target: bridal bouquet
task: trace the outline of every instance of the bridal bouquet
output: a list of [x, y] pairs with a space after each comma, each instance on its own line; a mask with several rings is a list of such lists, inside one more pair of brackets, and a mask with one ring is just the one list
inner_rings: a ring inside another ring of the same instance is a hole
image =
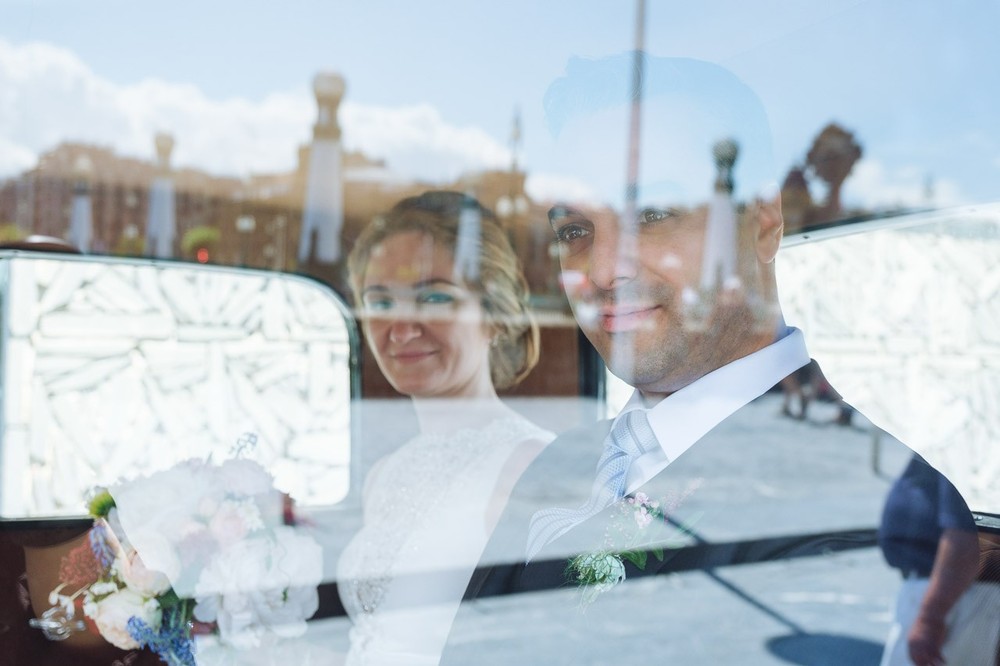
[[193, 635], [214, 633], [218, 643], [238, 649], [253, 649], [274, 638], [298, 636], [305, 632], [305, 622], [318, 608], [317, 586], [321, 578], [321, 549], [314, 539], [288, 523], [286, 496], [275, 489], [270, 475], [257, 462], [236, 458], [218, 464], [190, 459], [169, 469], [98, 491], [89, 504], [95, 523], [86, 541], [64, 558], [60, 572], [61, 584], [50, 594], [50, 602], [72, 620], [74, 609], [80, 605], [89, 627], [121, 649], [151, 648], [166, 664], [195, 666]]

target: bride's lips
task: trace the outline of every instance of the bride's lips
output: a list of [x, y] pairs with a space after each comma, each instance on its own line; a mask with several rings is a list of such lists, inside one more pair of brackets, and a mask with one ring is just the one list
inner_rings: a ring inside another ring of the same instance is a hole
[[389, 355], [395, 362], [404, 364], [417, 363], [432, 356], [436, 353], [434, 350], [408, 350], [406, 351], [394, 352]]
[[659, 309], [659, 305], [619, 305], [617, 306], [607, 306], [600, 309], [597, 318], [601, 328], [606, 332], [612, 333], [632, 331], [642, 327]]

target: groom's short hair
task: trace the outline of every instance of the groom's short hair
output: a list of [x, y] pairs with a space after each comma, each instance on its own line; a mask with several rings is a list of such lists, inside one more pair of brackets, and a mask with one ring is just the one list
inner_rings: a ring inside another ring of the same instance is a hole
[[[697, 59], [653, 56], [642, 52], [640, 87], [636, 87], [634, 74], [638, 65], [637, 52], [631, 51], [598, 59], [572, 58], [567, 64], [564, 75], [552, 83], [545, 94], [543, 102], [547, 127], [555, 139], [574, 119], [618, 105], [630, 103], [638, 97], [645, 104], [662, 101], [669, 103], [660, 115], [643, 117], [643, 128], [652, 123], [677, 124], [679, 130], [701, 131], [710, 135], [704, 158], [709, 159], [712, 143], [722, 139], [735, 139], [740, 150], [735, 172], [737, 185], [744, 195], [758, 194], [774, 187], [776, 181], [770, 124], [763, 104], [753, 90], [734, 74], [721, 66]], [[621, 130], [624, 143], [625, 128], [608, 128], [608, 132]]]

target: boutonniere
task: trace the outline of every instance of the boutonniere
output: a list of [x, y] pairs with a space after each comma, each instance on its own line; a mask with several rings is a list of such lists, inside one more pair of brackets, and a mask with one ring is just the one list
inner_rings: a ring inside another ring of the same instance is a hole
[[[623, 498], [611, 508], [611, 517], [605, 530], [601, 548], [594, 551], [578, 555], [570, 559], [566, 572], [567, 580], [580, 586], [583, 605], [591, 603], [599, 596], [626, 580], [625, 561], [629, 562], [642, 572], [649, 563], [650, 555], [660, 562], [664, 559], [665, 550], [683, 545], [690, 531], [691, 521], [685, 523], [675, 519], [671, 514], [702, 484], [700, 479], [689, 484], [682, 493], [655, 501], [641, 491]], [[668, 526], [671, 531], [665, 538], [662, 530], [651, 529], [651, 526]]]

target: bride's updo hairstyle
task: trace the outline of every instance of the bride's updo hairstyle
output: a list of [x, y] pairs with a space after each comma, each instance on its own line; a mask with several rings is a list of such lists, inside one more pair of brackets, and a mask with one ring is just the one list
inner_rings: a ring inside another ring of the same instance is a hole
[[528, 286], [506, 232], [493, 213], [473, 198], [458, 192], [444, 191], [430, 191], [400, 201], [386, 214], [375, 218], [362, 232], [349, 255], [347, 264], [350, 284], [356, 304], [360, 304], [365, 274], [373, 249], [394, 234], [415, 231], [425, 233], [455, 256], [459, 241], [460, 218], [464, 215], [478, 215], [480, 233], [478, 243], [479, 256], [478, 277], [463, 276], [465, 286], [479, 293], [487, 324], [495, 331], [490, 353], [491, 380], [497, 389], [513, 387], [528, 375], [539, 359], [539, 333], [537, 325], [528, 308]]

